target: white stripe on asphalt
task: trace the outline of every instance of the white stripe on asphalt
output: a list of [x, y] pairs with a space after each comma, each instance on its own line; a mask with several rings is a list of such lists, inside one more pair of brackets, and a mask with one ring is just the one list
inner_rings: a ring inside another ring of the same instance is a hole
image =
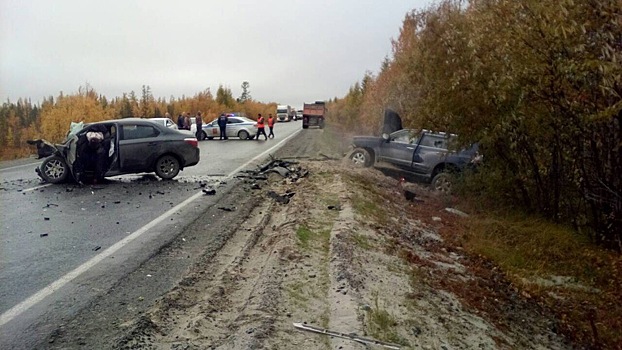
[[[61, 288], [103, 260], [112, 255], [125, 246], [130, 243], [155, 226], [203, 195], [202, 191], [193, 195], [179, 204], [126, 237], [70, 272], [53, 282], [25, 300], [16, 305], [7, 311], [0, 315], [0, 327], [11, 321], [33, 306], [40, 302], [45, 298]], [[255, 161], [261, 158], [270, 152], [278, 150], [285, 142], [299, 133], [301, 129], [289, 136], [274, 146], [250, 160], [230, 173], [226, 178], [231, 178], [238, 172]]]
[[24, 167], [36, 165], [41, 164], [37, 162], [34, 163], [25, 164], [23, 165], [13, 166], [5, 168], [1, 168], [0, 171], [0, 172]]
[[50, 186], [53, 184], [49, 183], [47, 184], [45, 184], [31, 188], [25, 189], [20, 192], [28, 192], [33, 191]]

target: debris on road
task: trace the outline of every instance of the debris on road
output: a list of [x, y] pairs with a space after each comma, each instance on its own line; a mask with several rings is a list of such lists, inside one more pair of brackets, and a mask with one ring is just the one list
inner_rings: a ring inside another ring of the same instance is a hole
[[236, 208], [234, 207], [218, 207], [218, 209], [229, 212], [235, 211]]
[[214, 195], [216, 194], [216, 190], [212, 188], [206, 188], [201, 191], [206, 195]]
[[273, 191], [270, 191], [266, 194], [271, 198], [272, 198], [277, 202], [283, 204], [288, 204], [291, 197], [295, 196], [295, 192], [286, 192], [285, 194], [281, 195], [280, 195]]
[[40, 237], [47, 237], [48, 235], [48, 233], [44, 233], [40, 234]]

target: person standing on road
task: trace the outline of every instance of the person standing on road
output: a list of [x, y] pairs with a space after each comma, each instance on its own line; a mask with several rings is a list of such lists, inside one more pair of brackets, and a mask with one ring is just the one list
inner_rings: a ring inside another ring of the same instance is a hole
[[203, 122], [202, 121], [202, 114], [199, 110], [195, 118], [196, 128], [196, 137], [198, 141], [202, 140], [203, 133], [202, 126]]
[[218, 124], [220, 131], [220, 140], [227, 140], [228, 138], [226, 133], [226, 129], [228, 121], [228, 116], [224, 113], [223, 113], [219, 116], [218, 120]]
[[183, 114], [180, 113], [178, 116], [177, 121], [177, 125], [179, 130], [183, 130], [184, 128], [184, 119]]
[[258, 131], [256, 137], [257, 140], [259, 140], [259, 137], [262, 133], [264, 136], [266, 141], [268, 139], [267, 135], [265, 132], [265, 128], [264, 119], [261, 114], [258, 114], [257, 125]]
[[274, 138], [275, 136], [273, 131], [275, 122], [275, 120], [271, 113], [269, 115], [268, 121], [269, 133], [268, 138]]

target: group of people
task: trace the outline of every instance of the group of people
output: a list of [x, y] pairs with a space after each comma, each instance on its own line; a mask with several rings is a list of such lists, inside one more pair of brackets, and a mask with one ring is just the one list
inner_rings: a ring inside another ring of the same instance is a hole
[[[275, 117], [270, 113], [267, 122], [269, 130], [269, 134], [266, 134], [265, 127], [266, 122], [260, 112], [257, 119], [257, 125], [258, 131], [256, 137], [257, 141], [262, 134], [265, 138], [266, 141], [269, 138], [274, 138], [274, 125], [276, 121]], [[178, 115], [177, 121], [178, 129], [183, 130], [191, 130], [192, 121], [189, 115], [186, 111]], [[222, 113], [218, 118], [218, 124], [220, 131], [220, 140], [227, 140], [226, 128], [228, 123], [228, 119], [229, 115]], [[196, 136], [200, 141], [200, 132], [202, 132], [202, 127], [203, 121], [201, 112], [197, 112], [195, 117], [196, 131]]]
[[[269, 134], [266, 134], [265, 129], [265, 120], [260, 112], [257, 119], [257, 127], [258, 131], [255, 139], [259, 140], [260, 135], [264, 136], [266, 141], [269, 138], [274, 138], [274, 130], [275, 118], [270, 113], [267, 122], [269, 129]], [[218, 119], [218, 124], [220, 131], [220, 140], [227, 140], [226, 128], [228, 123], [228, 114], [222, 113]]]
[[269, 134], [266, 134], [265, 129], [265, 122], [263, 116], [260, 114], [258, 114], [257, 123], [258, 133], [257, 131], [256, 139], [259, 140], [260, 134], [264, 136], [266, 141], [269, 138], [274, 138], [274, 130], [275, 118], [270, 113], [267, 121], [269, 129]]
[[[178, 129], [183, 130], [191, 130], [192, 121], [190, 116], [188, 112], [184, 112], [179, 114], [177, 119], [177, 123]], [[197, 127], [195, 136], [200, 140], [200, 133], [202, 130], [202, 126], [203, 122], [202, 117], [202, 112], [198, 111], [195, 117], [195, 123]], [[166, 114], [167, 119], [171, 117], [168, 112]]]

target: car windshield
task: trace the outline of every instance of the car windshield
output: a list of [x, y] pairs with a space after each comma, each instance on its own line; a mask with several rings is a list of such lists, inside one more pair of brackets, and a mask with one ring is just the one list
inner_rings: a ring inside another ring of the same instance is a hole
[[287, 113], [287, 110], [283, 109], [277, 109], [277, 113]]

